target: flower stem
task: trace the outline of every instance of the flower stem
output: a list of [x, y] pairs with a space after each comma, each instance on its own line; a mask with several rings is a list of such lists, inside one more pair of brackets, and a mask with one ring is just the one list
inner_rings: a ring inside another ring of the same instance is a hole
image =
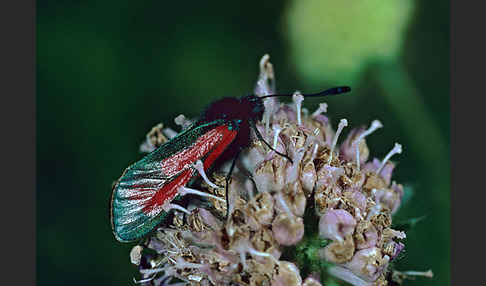
[[[441, 204], [446, 204], [449, 200], [448, 196], [443, 193], [450, 188], [445, 184], [444, 175], [449, 173], [449, 152], [448, 147], [436, 123], [430, 115], [419, 92], [405, 70], [400, 63], [381, 64], [377, 69], [378, 73], [377, 78], [383, 90], [382, 94], [389, 105], [398, 116], [406, 134], [411, 141], [411, 147], [412, 151], [405, 153], [418, 154], [420, 161], [425, 165], [424, 168], [431, 171], [428, 175], [440, 182], [444, 182], [442, 188], [438, 187], [433, 190], [439, 192], [438, 196]], [[448, 99], [448, 94], [443, 96]]]

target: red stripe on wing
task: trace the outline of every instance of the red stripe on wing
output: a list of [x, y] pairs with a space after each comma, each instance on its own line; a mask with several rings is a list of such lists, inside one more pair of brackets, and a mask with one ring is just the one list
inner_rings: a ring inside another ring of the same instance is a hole
[[[229, 143], [231, 143], [235, 137], [237, 133], [236, 131], [229, 130], [227, 125], [222, 125], [212, 129], [198, 138], [191, 147], [177, 153], [172, 156], [165, 159], [160, 164], [162, 171], [166, 176], [174, 176], [180, 171], [195, 163], [199, 159], [201, 159], [214, 148], [216, 148], [211, 152], [211, 156], [218, 149], [218, 156], [222, 153]], [[206, 170], [213, 162], [214, 159], [207, 164], [204, 164]]]
[[[167, 183], [164, 183], [162, 188], [159, 189], [152, 198], [144, 202], [144, 206], [142, 210], [146, 215], [152, 216], [158, 214], [162, 209], [165, 204], [170, 202], [177, 194], [179, 188], [186, 185], [195, 175], [196, 173], [190, 166], [210, 152], [208, 156], [204, 161], [204, 169], [207, 170], [235, 138], [238, 132], [227, 129], [227, 125], [223, 125], [215, 128], [200, 136], [192, 146], [162, 161], [161, 164], [162, 172], [170, 176], [177, 176], [176, 178]], [[178, 170], [187, 169], [178, 175], [173, 170]]]
[[223, 137], [221, 141], [215, 148], [208, 156], [205, 160], [204, 163], [204, 169], [207, 170], [211, 167], [214, 162], [225, 150], [233, 141], [237, 135], [237, 131], [231, 130], [229, 130], [226, 125], [225, 128], [219, 131], [223, 134]]
[[158, 214], [162, 209], [165, 203], [171, 201], [177, 194], [179, 188], [186, 185], [194, 175], [194, 171], [192, 169], [188, 169], [176, 177], [168, 183], [163, 186], [152, 198], [145, 203], [142, 209], [143, 213], [149, 216], [153, 216]]

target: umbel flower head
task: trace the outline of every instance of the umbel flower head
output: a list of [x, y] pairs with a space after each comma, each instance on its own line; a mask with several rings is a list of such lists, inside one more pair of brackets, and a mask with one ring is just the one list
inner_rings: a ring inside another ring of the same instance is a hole
[[[377, 120], [372, 122], [369, 127], [359, 127], [350, 131], [348, 137], [340, 140], [341, 133], [348, 125], [347, 119], [341, 119], [336, 129], [332, 127], [329, 119], [325, 114], [328, 106], [323, 102], [312, 114], [303, 108], [303, 96], [296, 92], [290, 104], [281, 103], [274, 97], [265, 99], [265, 114], [256, 127], [273, 149], [290, 157], [291, 161], [272, 150], [257, 139], [245, 150], [234, 171], [228, 189], [228, 199], [225, 196], [227, 165], [208, 176], [203, 173], [202, 183], [192, 187], [212, 197], [188, 195], [180, 200], [181, 211], [177, 210], [143, 243], [134, 247], [130, 255], [132, 263], [138, 265], [142, 278], [135, 282], [148, 285], [321, 285], [321, 278], [329, 274], [355, 285], [386, 285], [391, 276], [390, 263], [404, 250], [405, 233], [391, 228], [393, 214], [399, 208], [403, 195], [403, 186], [391, 180], [394, 164], [388, 159], [403, 150], [397, 143], [383, 160], [369, 158], [371, 153], [365, 139], [383, 125]], [[273, 68], [265, 54], [260, 63], [260, 72], [254, 93], [261, 96], [275, 93]], [[176, 132], [159, 125], [154, 127], [141, 147], [141, 151], [150, 151], [174, 136]], [[180, 116], [174, 121], [184, 129], [191, 123], [186, 117]]]

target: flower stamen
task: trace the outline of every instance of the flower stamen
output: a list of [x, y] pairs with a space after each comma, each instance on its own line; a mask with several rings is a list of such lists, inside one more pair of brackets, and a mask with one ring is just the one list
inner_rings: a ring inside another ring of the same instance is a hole
[[318, 109], [316, 109], [311, 116], [312, 117], [314, 118], [315, 117], [322, 114], [322, 113], [326, 113], [327, 111], [328, 106], [327, 103], [320, 103]]
[[274, 132], [273, 143], [273, 149], [275, 149], [277, 148], [278, 140], [279, 133], [283, 130], [278, 124], [274, 124], [273, 123], [272, 128]]
[[164, 210], [168, 212], [168, 211], [172, 210], [172, 209], [181, 211], [189, 215], [191, 214], [191, 212], [185, 208], [179, 205], [175, 204], [169, 204], [164, 207]]
[[377, 171], [375, 172], [379, 175], [381, 171], [387, 162], [393, 155], [397, 154], [401, 154], [402, 152], [402, 145], [397, 143], [395, 143], [394, 148], [386, 155]]
[[348, 126], [348, 123], [346, 119], [341, 119], [339, 123], [338, 128], [334, 137], [333, 140], [329, 157], [328, 162], [328, 164], [330, 164], [332, 160], [333, 153], [338, 140], [338, 138], [344, 127]]
[[182, 257], [178, 257], [177, 259], [177, 263], [174, 265], [175, 267], [180, 269], [189, 268], [200, 268], [204, 267], [204, 265], [195, 263], [188, 262], [183, 259]]
[[218, 186], [210, 181], [207, 176], [204, 169], [204, 166], [201, 160], [197, 160], [195, 164], [193, 166], [199, 173], [204, 181], [211, 187], [216, 189], [220, 189], [223, 187]]
[[268, 98], [263, 100], [265, 101], [263, 102], [265, 110], [264, 113], [263, 117], [263, 121], [265, 124], [265, 133], [266, 135], [270, 127], [271, 117], [274, 112], [274, 106], [276, 105], [275, 101], [276, 100], [272, 98]]
[[164, 128], [162, 131], [162, 132], [168, 139], [172, 139], [174, 137], [179, 133], [174, 130], [170, 128]]
[[182, 114], [180, 114], [174, 119], [174, 123], [179, 126], [181, 126], [182, 130], [186, 129], [186, 128], [192, 124], [192, 121], [188, 119]]
[[152, 281], [156, 276], [157, 275], [152, 275], [154, 276], [144, 279], [136, 280], [134, 276], [133, 278], [133, 282], [136, 284], [140, 284]]
[[285, 213], [290, 217], [294, 217], [294, 215], [285, 201], [285, 199], [283, 197], [281, 192], [278, 192], [276, 195], [276, 197], [278, 201], [282, 207]]
[[408, 276], [421, 276], [429, 278], [433, 278], [433, 274], [432, 270], [429, 270], [424, 272], [418, 271], [405, 271], [400, 273], [402, 273]]
[[356, 146], [356, 159], [357, 169], [359, 172], [360, 168], [360, 160], [359, 155], [360, 157], [359, 149], [359, 145], [360, 141], [364, 139], [364, 138], [372, 133], [376, 130], [384, 126], [382, 124], [379, 120], [375, 120], [371, 123], [370, 127], [357, 138], [354, 143]]
[[304, 99], [303, 95], [298, 91], [296, 91], [292, 97], [294, 103], [297, 116], [297, 122], [299, 126], [302, 125], [301, 116], [301, 111], [302, 103]]
[[222, 202], [226, 202], [227, 201], [223, 199], [214, 195], [210, 194], [194, 189], [182, 186], [182, 187], [179, 188], [178, 193], [183, 196], [183, 195], [190, 194], [199, 195], [199, 196], [212, 198], [218, 200]]
[[278, 263], [278, 260], [272, 255], [268, 253], [255, 250], [253, 247], [249, 246], [248, 247], [248, 251], [251, 255], [263, 257], [270, 258], [276, 263]]

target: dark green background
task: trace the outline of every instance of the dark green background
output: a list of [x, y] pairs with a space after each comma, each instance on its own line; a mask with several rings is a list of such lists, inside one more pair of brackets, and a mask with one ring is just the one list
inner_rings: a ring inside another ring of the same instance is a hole
[[[37, 279], [39, 285], [129, 285], [137, 270], [129, 263], [129, 245], [117, 243], [111, 233], [108, 217], [108, 202], [111, 184], [127, 165], [139, 158], [138, 147], [151, 127], [160, 121], [175, 128], [173, 118], [181, 113], [195, 117], [207, 103], [224, 96], [240, 96], [251, 92], [258, 73], [257, 62], [264, 53], [269, 53], [276, 72], [278, 91], [291, 92], [296, 89], [312, 92], [299, 78], [285, 34], [284, 13], [288, 1], [251, 1], [37, 1]], [[407, 233], [406, 256], [398, 264], [400, 270], [433, 270], [436, 278], [411, 281], [406, 285], [449, 285], [450, 250], [449, 67], [449, 1], [417, 1], [398, 66], [391, 68], [405, 73], [425, 107], [426, 116], [439, 136], [431, 141], [421, 130], [422, 118], [406, 100], [393, 109], [386, 97], [390, 89], [409, 91], [410, 83], [402, 90], [400, 77], [371, 64], [364, 72], [359, 85], [354, 86], [352, 95], [327, 99], [334, 125], [343, 116], [354, 126], [379, 118], [386, 127], [368, 139], [372, 155], [382, 159], [396, 140], [404, 145], [404, 153], [394, 159], [399, 162], [393, 179], [414, 185], [415, 196], [398, 214], [395, 220], [428, 215], [415, 229]], [[318, 105], [319, 99], [305, 100], [304, 106], [312, 110]], [[412, 125], [418, 132], [409, 132]]]

